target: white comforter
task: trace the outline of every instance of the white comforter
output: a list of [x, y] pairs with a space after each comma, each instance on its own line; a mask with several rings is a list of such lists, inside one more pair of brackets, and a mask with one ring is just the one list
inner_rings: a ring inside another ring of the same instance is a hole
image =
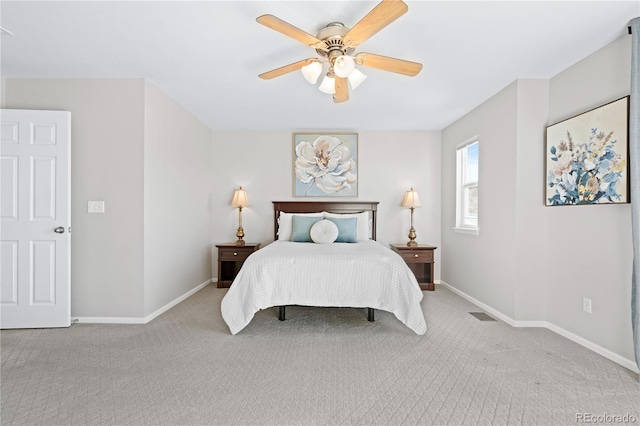
[[236, 334], [248, 325], [257, 311], [275, 306], [293, 305], [333, 307], [368, 307], [392, 312], [397, 318], [420, 336], [426, 332], [426, 324], [420, 304], [423, 295], [413, 273], [397, 253], [375, 241], [368, 241], [349, 244], [344, 243], [322, 244], [277, 241], [255, 252], [247, 259], [221, 303], [222, 315], [232, 334]]

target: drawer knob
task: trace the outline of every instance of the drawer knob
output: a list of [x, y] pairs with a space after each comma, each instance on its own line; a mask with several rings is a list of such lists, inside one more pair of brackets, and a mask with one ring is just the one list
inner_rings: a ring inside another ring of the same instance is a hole
[[233, 255], [236, 256], [239, 254], [236, 252], [234, 252]]
[[414, 257], [417, 258], [420, 256], [417, 254], [415, 254]]

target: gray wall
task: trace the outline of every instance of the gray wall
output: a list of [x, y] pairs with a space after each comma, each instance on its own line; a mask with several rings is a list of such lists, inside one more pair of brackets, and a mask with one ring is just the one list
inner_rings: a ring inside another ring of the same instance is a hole
[[[442, 280], [511, 317], [515, 317], [514, 302], [514, 282], [516, 278], [516, 192], [517, 84], [513, 83], [464, 117], [442, 131], [442, 239], [443, 247]], [[453, 231], [455, 225], [456, 175], [456, 146], [475, 136], [479, 137], [479, 235], [458, 234]]]
[[207, 282], [211, 277], [211, 194], [213, 182], [213, 170], [211, 166], [212, 144], [211, 130], [150, 83], [146, 82], [145, 87], [144, 199], [144, 233], [145, 315], [149, 315], [169, 302], [185, 294], [197, 284]]
[[516, 240], [516, 278], [514, 282], [514, 319], [520, 321], [534, 321], [546, 318], [546, 305], [547, 289], [545, 283], [547, 275], [547, 254], [548, 242], [546, 236], [547, 218], [543, 198], [544, 167], [543, 142], [541, 131], [547, 120], [549, 84], [548, 80], [519, 80], [517, 84], [518, 95], [516, 105], [517, 109], [516, 152], [515, 162], [516, 168], [515, 230]]
[[[23, 79], [6, 79], [6, 108], [64, 110], [71, 111], [71, 219], [72, 223], [71, 300], [72, 317], [142, 317], [144, 313], [143, 263], [144, 213], [143, 163], [144, 149], [144, 80]], [[86, 205], [88, 200], [105, 200], [105, 214], [88, 214]]]
[[0, 77], [0, 108], [5, 108], [5, 103], [6, 85], [6, 78], [2, 77]]
[[[6, 79], [5, 108], [66, 110], [72, 113], [71, 173], [72, 237], [71, 286], [72, 316], [90, 319], [142, 319], [210, 278], [210, 216], [209, 203], [211, 179], [211, 131], [143, 79]], [[87, 214], [88, 200], [105, 200], [105, 214]]]
[[[548, 260], [548, 321], [629, 359], [633, 359], [631, 336], [630, 306], [632, 253], [630, 205], [599, 205], [591, 206], [551, 207], [546, 209], [547, 216]], [[630, 94], [630, 82], [631, 36], [624, 36], [550, 79], [549, 125]], [[592, 302], [592, 315], [582, 312], [582, 297], [590, 298]]]
[[[550, 328], [627, 360], [633, 359], [630, 316], [631, 246], [629, 205], [544, 207], [544, 142], [545, 126], [629, 94], [631, 42], [629, 36], [624, 36], [547, 81], [521, 80], [513, 83], [480, 106], [442, 131], [442, 236], [443, 250], [442, 281], [518, 323], [547, 324]], [[474, 135], [480, 136], [480, 236], [455, 234], [452, 229], [455, 219], [455, 146]], [[583, 296], [592, 299], [592, 315], [582, 311]]]

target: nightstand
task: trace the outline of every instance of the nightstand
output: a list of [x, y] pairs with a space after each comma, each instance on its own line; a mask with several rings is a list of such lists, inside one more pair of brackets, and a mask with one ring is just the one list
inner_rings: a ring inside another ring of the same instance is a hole
[[391, 248], [399, 254], [405, 261], [414, 274], [422, 290], [435, 291], [434, 276], [434, 250], [438, 247], [434, 246], [420, 244], [416, 246], [408, 246], [405, 244], [391, 244]]
[[237, 245], [234, 243], [225, 243], [221, 244], [217, 244], [218, 252], [218, 275], [217, 288], [226, 288], [230, 287], [237, 274], [241, 268], [244, 262], [252, 253], [260, 248], [260, 243], [246, 243], [242, 246]]

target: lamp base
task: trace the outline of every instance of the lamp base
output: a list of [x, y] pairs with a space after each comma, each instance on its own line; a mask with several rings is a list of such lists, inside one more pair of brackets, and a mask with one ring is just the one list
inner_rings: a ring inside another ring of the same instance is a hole
[[236, 235], [238, 239], [237, 240], [235, 243], [237, 246], [243, 246], [245, 245], [245, 241], [243, 240], [244, 234], [244, 232], [242, 226], [240, 226], [237, 231]]
[[418, 244], [415, 240], [417, 235], [416, 234], [415, 230], [412, 225], [408, 235], [410, 241], [407, 244], [407, 246], [412, 247], [418, 246]]

